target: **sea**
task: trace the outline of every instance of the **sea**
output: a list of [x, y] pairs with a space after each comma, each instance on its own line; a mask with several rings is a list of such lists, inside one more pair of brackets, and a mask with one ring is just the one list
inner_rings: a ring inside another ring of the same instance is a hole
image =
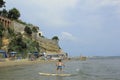
[[55, 62], [40, 64], [42, 63], [37, 63], [29, 65], [25, 65], [10, 67], [4, 67], [0, 68], [0, 80], [120, 80], [120, 58], [118, 57], [113, 57], [115, 58], [109, 57], [111, 58], [90, 58], [85, 61], [77, 60], [73, 60], [63, 61], [65, 65], [65, 67], [63, 69], [63, 73], [69, 74], [73, 74], [70, 76], [45, 76], [37, 74], [40, 72], [47, 73], [55, 73], [56, 71], [56, 67]]

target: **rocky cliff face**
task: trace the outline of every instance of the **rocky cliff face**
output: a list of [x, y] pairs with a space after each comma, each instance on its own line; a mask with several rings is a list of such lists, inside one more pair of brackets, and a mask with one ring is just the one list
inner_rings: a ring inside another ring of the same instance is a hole
[[[36, 40], [38, 42], [40, 46], [40, 50], [41, 52], [52, 53], [60, 53], [61, 50], [58, 43], [54, 40], [41, 37], [42, 36], [38, 36], [39, 31], [40, 32], [42, 32], [38, 30], [38, 33], [33, 33], [32, 34], [32, 40]], [[24, 29], [26, 25], [21, 24], [16, 22], [14, 22], [14, 28], [15, 32], [21, 32], [21, 35], [22, 33], [24, 37], [26, 37], [23, 33], [24, 33]], [[30, 27], [32, 27], [31, 25]]]
[[[43, 36], [41, 31], [40, 31], [39, 27], [29, 24], [23, 24], [19, 22], [13, 21], [12, 21], [9, 19], [4, 18], [2, 17], [0, 22], [3, 24], [2, 28], [3, 27], [6, 29], [3, 31], [3, 35], [0, 41], [2, 45], [1, 48], [2, 49], [6, 51], [8, 51], [8, 49], [12, 50], [16, 50], [20, 51], [21, 50], [25, 51], [26, 49], [26, 53], [31, 50], [32, 51], [37, 50], [41, 52], [52, 53], [52, 54], [55, 53], [63, 53], [59, 46], [58, 41], [50, 39], [48, 39], [41, 36]], [[32, 28], [36, 27], [37, 31], [38, 32], [34, 32], [34, 30], [30, 36], [26, 35], [26, 32], [24, 30], [26, 26], [30, 27], [32, 31]], [[35, 44], [37, 43], [39, 44], [39, 48], [38, 45]], [[21, 45], [20, 42], [18, 40], [22, 41], [21, 42]], [[26, 47], [24, 46], [26, 45], [29, 47]], [[7, 25], [3, 25], [5, 24], [7, 24]], [[33, 46], [31, 47], [28, 46]], [[25, 45], [22, 45], [23, 44]]]
[[[33, 33], [32, 34], [32, 40], [36, 40], [39, 44], [40, 46], [40, 50], [41, 52], [52, 53], [60, 53], [60, 48], [58, 43], [54, 40], [49, 39], [41, 37], [42, 36], [38, 36], [39, 31], [40, 32], [42, 32], [38, 30], [38, 33]], [[21, 32], [21, 35], [22, 33], [25, 38], [25, 35], [23, 34], [24, 32], [25, 25], [15, 22], [14, 23], [14, 28], [15, 32]], [[34, 26], [28, 26], [32, 28]]]
[[45, 51], [47, 53], [60, 53], [60, 49], [58, 43], [56, 41], [49, 39], [40, 37], [37, 39], [40, 45], [43, 52]]

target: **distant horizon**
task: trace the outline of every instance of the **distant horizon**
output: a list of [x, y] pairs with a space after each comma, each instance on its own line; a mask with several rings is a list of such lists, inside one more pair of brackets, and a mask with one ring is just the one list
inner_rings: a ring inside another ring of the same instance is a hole
[[78, 58], [82, 57], [91, 58], [120, 58], [120, 56], [71, 56], [67, 58]]

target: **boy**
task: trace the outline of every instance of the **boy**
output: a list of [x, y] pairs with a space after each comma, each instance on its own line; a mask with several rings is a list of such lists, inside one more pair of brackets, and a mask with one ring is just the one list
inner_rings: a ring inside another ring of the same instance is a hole
[[56, 69], [58, 73], [58, 71], [59, 69], [61, 73], [62, 70], [62, 67], [65, 66], [63, 62], [60, 60], [62, 59], [58, 60], [57, 64], [56, 62], [57, 69]]

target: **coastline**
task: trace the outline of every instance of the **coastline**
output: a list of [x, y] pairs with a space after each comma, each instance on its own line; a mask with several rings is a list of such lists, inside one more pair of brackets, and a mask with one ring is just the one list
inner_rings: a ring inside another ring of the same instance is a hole
[[56, 61], [49, 61], [45, 60], [47, 61], [43, 60], [40, 60], [30, 61], [27, 59], [23, 59], [21, 60], [17, 60], [11, 61], [7, 60], [9, 61], [0, 62], [0, 67], [8, 67], [15, 66], [28, 65], [38, 64], [42, 64], [47, 63], [54, 62]]

